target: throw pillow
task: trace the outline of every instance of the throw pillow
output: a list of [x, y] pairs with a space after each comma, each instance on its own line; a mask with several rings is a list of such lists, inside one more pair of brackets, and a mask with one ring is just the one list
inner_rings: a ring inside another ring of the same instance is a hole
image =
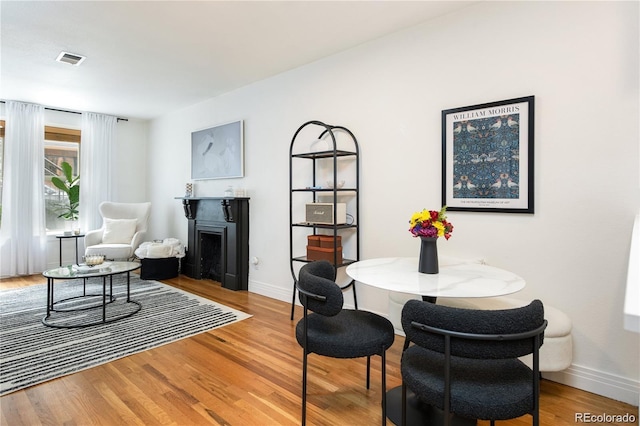
[[137, 219], [114, 219], [104, 218], [105, 229], [103, 235], [103, 243], [108, 244], [130, 244], [136, 229]]

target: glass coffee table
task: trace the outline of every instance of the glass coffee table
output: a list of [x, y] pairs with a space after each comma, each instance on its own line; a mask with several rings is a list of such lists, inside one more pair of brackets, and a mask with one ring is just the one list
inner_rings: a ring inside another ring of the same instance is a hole
[[[84, 265], [72, 265], [55, 268], [46, 271], [42, 273], [47, 279], [47, 312], [42, 322], [45, 326], [57, 328], [80, 328], [113, 322], [133, 315], [139, 311], [142, 307], [140, 303], [130, 298], [130, 272], [139, 268], [140, 262], [104, 262], [103, 264], [91, 267]], [[76, 295], [68, 294], [63, 298], [55, 300], [55, 280], [82, 280]], [[117, 309], [107, 309], [115, 306], [116, 298], [113, 292], [113, 275], [126, 274], [126, 300], [119, 303]], [[96, 284], [86, 282], [91, 278], [102, 278], [102, 292], [88, 293], [87, 288]]]

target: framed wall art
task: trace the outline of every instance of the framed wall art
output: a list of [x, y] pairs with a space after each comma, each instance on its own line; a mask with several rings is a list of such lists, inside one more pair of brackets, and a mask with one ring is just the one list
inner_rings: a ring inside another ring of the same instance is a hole
[[446, 110], [442, 110], [442, 203], [451, 211], [500, 212], [505, 213], [534, 213], [534, 96], [525, 97]]
[[243, 121], [237, 121], [196, 131], [191, 133], [191, 180], [235, 178], [244, 176], [244, 164]]

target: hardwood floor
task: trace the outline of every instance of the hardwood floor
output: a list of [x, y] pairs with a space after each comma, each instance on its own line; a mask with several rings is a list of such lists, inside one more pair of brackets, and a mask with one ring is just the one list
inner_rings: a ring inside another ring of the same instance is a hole
[[[150, 350], [7, 395], [0, 399], [0, 424], [4, 426], [38, 425], [300, 425], [301, 385], [301, 350], [295, 339], [295, 321], [290, 321], [290, 304], [251, 293], [227, 291], [212, 281], [198, 281], [181, 276], [163, 282], [254, 315], [247, 320]], [[365, 389], [365, 359], [339, 360], [310, 355], [307, 424], [314, 425], [380, 425], [380, 358], [372, 358], [372, 381], [370, 391]], [[547, 426], [576, 425], [576, 413], [608, 414], [612, 415], [629, 413], [635, 415], [635, 423], [590, 423], [613, 425], [638, 424], [638, 408], [543, 379], [541, 391], [541, 424]], [[400, 385], [400, 357], [404, 338], [398, 336], [387, 356], [387, 388]], [[40, 275], [0, 280], [0, 290], [46, 282]], [[500, 426], [531, 425], [530, 415], [514, 420], [498, 422]], [[298, 309], [296, 319], [302, 314]]]

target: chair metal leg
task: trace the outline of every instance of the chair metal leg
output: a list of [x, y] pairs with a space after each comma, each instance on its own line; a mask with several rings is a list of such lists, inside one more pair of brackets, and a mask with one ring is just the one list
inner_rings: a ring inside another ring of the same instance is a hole
[[302, 426], [306, 426], [306, 405], [307, 383], [307, 352], [305, 347], [303, 351], [304, 352], [303, 357], [303, 367], [302, 390], [302, 403], [301, 424]]
[[402, 385], [402, 409], [401, 424], [402, 426], [406, 426], [407, 408], [407, 397], [406, 399], [407, 388], [405, 383], [403, 380]]
[[534, 337], [534, 349], [532, 353], [533, 355], [533, 370], [532, 374], [533, 378], [534, 404], [532, 415], [533, 417], [532, 422], [533, 426], [539, 426], [539, 405], [540, 384], [541, 374], [539, 370], [539, 359], [540, 335]]
[[293, 322], [294, 316], [295, 301], [296, 295], [296, 284], [294, 281], [293, 290], [292, 300], [291, 307], [291, 314], [290, 318]]
[[366, 388], [369, 389], [370, 387], [370, 371], [371, 357], [369, 356], [367, 356], [367, 365], [366, 384]]
[[[308, 355], [308, 319], [307, 300], [307, 296], [303, 296], [303, 307], [304, 305], [303, 314], [303, 372], [302, 395], [302, 402], [301, 425], [304, 426], [306, 425], [306, 407], [307, 385], [307, 377]], [[294, 295], [295, 293], [295, 286], [294, 288]]]
[[356, 290], [355, 279], [352, 284], [352, 288], [354, 301], [354, 307], [357, 311], [358, 309], [358, 307]]
[[387, 409], [386, 402], [386, 351], [383, 349], [381, 356], [381, 364], [382, 362], [381, 369], [382, 373], [381, 384], [382, 406], [382, 426], [386, 426], [386, 417], [387, 419], [386, 410]]

